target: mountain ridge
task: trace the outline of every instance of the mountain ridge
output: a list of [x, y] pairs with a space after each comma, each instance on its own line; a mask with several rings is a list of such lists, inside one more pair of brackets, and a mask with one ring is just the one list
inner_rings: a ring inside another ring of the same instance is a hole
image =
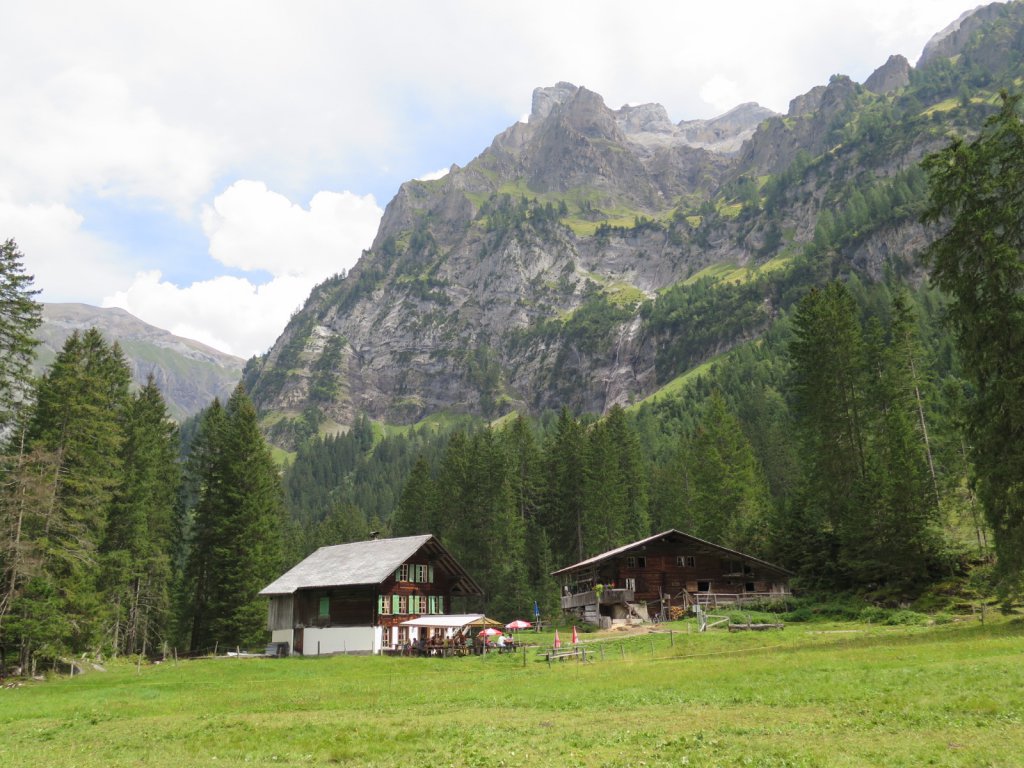
[[143, 321], [121, 308], [102, 308], [80, 303], [43, 303], [42, 308], [42, 323], [37, 333], [40, 343], [35, 370], [40, 375], [59, 352], [65, 341], [73, 332], [95, 327], [111, 342], [119, 342], [132, 373], [132, 380], [135, 385], [144, 384], [150, 373], [164, 396], [171, 416], [179, 421], [194, 415], [210, 404], [215, 396], [225, 401], [240, 380], [245, 361], [197, 341], [180, 337]]
[[[793, 99], [787, 115], [765, 114], [755, 105], [704, 123], [671, 123], [659, 104], [608, 109], [600, 95], [567, 82], [534, 90], [530, 120], [510, 126], [473, 160], [436, 181], [406, 181], [386, 208], [374, 243], [348, 275], [319, 285], [270, 351], [247, 368], [245, 381], [263, 414], [277, 414], [271, 438], [287, 444], [303, 433], [342, 428], [360, 415], [406, 425], [440, 409], [495, 417], [514, 409], [536, 412], [562, 406], [601, 413], [613, 405], [634, 402], [693, 365], [764, 332], [790, 300], [780, 279], [768, 277], [826, 241], [838, 250], [823, 263], [879, 279], [885, 270], [914, 273], [913, 255], [929, 237], [913, 213], [924, 186], [916, 163], [948, 141], [947, 133], [973, 131], [990, 110], [995, 86], [1021, 71], [1021, 56], [1005, 29], [1024, 29], [1021, 4], [986, 6], [977, 20], [967, 15], [920, 68], [892, 56], [862, 85], [841, 74]], [[717, 335], [661, 310], [667, 297], [692, 304], [701, 289], [686, 287], [697, 277], [725, 269], [734, 276], [712, 302], [742, 301], [747, 316]], [[761, 294], [742, 297], [735, 281], [762, 281]], [[987, 67], [985, 82], [971, 81], [980, 60]], [[694, 139], [710, 129], [715, 152]], [[730, 142], [748, 130], [750, 134], [733, 152]], [[960, 84], [976, 94], [965, 99]]]

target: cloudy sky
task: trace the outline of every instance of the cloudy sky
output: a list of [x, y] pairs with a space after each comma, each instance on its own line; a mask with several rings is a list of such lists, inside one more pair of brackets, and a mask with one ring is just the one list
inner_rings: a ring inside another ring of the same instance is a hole
[[372, 240], [384, 207], [404, 180], [425, 177], [474, 158], [499, 132], [528, 113], [533, 88], [568, 81], [599, 93], [613, 109], [628, 103], [660, 102], [674, 121], [715, 116], [746, 100], [784, 112], [791, 98], [841, 72], [861, 82], [892, 53], [902, 53], [914, 64], [928, 39], [973, 5], [969, 0], [725, 0], [715, 3], [674, 0], [488, 3], [477, 0], [258, 0], [178, 2], [36, 0], [0, 3], [0, 86], [6, 107], [0, 121], [0, 238], [16, 238], [42, 300], [122, 307], [148, 322], [244, 357], [266, 351], [316, 282], [350, 268]]

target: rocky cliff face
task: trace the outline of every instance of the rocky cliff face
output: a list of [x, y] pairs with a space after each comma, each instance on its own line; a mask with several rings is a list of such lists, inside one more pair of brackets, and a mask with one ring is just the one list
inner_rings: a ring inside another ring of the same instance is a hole
[[[897, 262], [913, 270], [913, 252], [927, 241], [912, 207], [921, 182], [911, 171], [922, 155], [945, 144], [948, 130], [968, 131], [982, 119], [985, 107], [928, 111], [928, 104], [948, 104], [966, 79], [913, 74], [903, 57], [892, 57], [862, 86], [841, 75], [795, 99], [785, 117], [748, 103], [714, 120], [674, 123], [657, 103], [609, 109], [598, 94], [565, 82], [534, 91], [530, 118], [505, 130], [475, 160], [434, 182], [408, 181], [387, 207], [375, 242], [348, 276], [318, 286], [267, 356], [248, 368], [245, 381], [262, 411], [315, 422], [338, 429], [362, 412], [386, 422], [410, 423], [438, 410], [468, 412], [493, 417], [513, 409], [541, 410], [560, 407], [599, 412], [643, 397], [683, 370], [666, 369], [664, 349], [697, 330], [654, 320], [662, 295], [714, 266], [716, 274], [748, 276], [789, 261], [822, 235], [819, 219], [826, 210], [839, 261], [871, 277]], [[686, 364], [693, 364], [763, 331], [776, 309], [767, 293], [757, 321], [694, 343]], [[1006, 39], [1007, 13], [992, 21], [964, 19], [959, 28], [974, 30], [956, 49], [969, 61], [989, 38]], [[1009, 43], [999, 46], [1002, 78], [1019, 70], [1021, 57]], [[933, 46], [927, 58], [955, 71], [960, 60], [941, 59], [946, 48]], [[1024, 30], [1018, 7], [1010, 16]], [[291, 439], [285, 429], [275, 436], [284, 443]]]
[[170, 415], [178, 421], [198, 413], [218, 396], [224, 403], [240, 379], [245, 360], [220, 352], [193, 340], [182, 338], [147, 324], [120, 308], [100, 308], [82, 304], [47, 303], [43, 305], [43, 322], [36, 334], [41, 343], [37, 350], [37, 373], [41, 373], [53, 360], [73, 331], [96, 327], [110, 343], [119, 342], [132, 372], [132, 381], [141, 386], [152, 374], [167, 404]]

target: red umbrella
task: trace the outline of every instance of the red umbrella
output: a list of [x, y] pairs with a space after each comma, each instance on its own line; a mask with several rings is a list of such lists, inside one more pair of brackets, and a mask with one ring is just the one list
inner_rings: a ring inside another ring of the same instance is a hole
[[501, 635], [504, 633], [502, 631], [496, 628], [492, 627], [488, 627], [481, 630], [478, 634], [478, 636], [492, 636]]
[[553, 644], [553, 649], [559, 649], [561, 646], [561, 639], [560, 641], [559, 633], [557, 629], [555, 629]]
[[577, 629], [575, 625], [573, 625], [572, 630], [572, 634], [571, 641], [574, 646], [579, 642], [578, 638]]
[[513, 630], [529, 628], [533, 625], [529, 622], [524, 620], [517, 619], [505, 625], [507, 629]]

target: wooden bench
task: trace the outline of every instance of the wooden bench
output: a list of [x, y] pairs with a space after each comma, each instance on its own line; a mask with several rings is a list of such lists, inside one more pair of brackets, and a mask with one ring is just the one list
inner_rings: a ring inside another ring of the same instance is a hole
[[549, 665], [554, 661], [563, 661], [568, 658], [576, 658], [582, 661], [586, 661], [586, 650], [582, 648], [574, 648], [566, 651], [557, 650], [545, 651], [545, 659]]

